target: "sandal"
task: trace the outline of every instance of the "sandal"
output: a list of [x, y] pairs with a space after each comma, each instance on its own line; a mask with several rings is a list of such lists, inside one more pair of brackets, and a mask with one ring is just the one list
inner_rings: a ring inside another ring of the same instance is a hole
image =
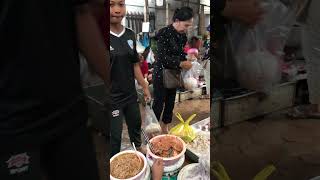
[[305, 109], [303, 109], [300, 107], [294, 107], [290, 113], [289, 111], [286, 115], [289, 117], [287, 118], [296, 119], [306, 119], [308, 118], [308, 114]]
[[320, 114], [318, 111], [313, 108], [309, 106], [310, 107], [303, 107], [299, 106], [301, 107], [296, 107], [291, 111], [293, 112], [288, 112], [287, 115], [289, 118], [296, 119], [320, 119]]

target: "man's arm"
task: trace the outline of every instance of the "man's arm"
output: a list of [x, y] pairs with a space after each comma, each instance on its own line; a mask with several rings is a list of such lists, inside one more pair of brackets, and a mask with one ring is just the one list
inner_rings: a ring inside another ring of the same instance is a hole
[[149, 87], [146, 81], [145, 81], [141, 71], [139, 63], [135, 63], [134, 66], [134, 74], [135, 78], [138, 82], [139, 85], [142, 86], [144, 93], [145, 100], [147, 101], [151, 100], [151, 96], [149, 91]]
[[108, 51], [106, 46], [104, 43], [102, 35], [100, 30], [99, 30], [97, 22], [91, 12], [90, 8], [88, 4], [83, 4], [75, 7], [76, 21], [78, 38], [79, 46], [81, 52], [85, 56], [90, 67], [104, 80], [105, 84], [109, 87], [110, 83], [110, 60]]

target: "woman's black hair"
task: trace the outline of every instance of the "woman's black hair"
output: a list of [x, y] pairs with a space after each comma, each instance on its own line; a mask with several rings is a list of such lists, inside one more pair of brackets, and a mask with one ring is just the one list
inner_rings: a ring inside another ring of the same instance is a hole
[[194, 15], [193, 10], [189, 7], [184, 7], [180, 8], [177, 8], [175, 11], [172, 19], [174, 23], [177, 20], [182, 21], [186, 21], [192, 19]]

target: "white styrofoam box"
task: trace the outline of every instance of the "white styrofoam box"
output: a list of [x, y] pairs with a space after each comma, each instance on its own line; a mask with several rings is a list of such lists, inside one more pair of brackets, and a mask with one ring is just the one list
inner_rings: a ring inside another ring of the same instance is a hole
[[222, 112], [224, 116], [223, 121], [223, 125], [229, 125], [250, 119], [263, 115], [284, 109], [293, 106], [295, 94], [296, 84], [295, 82], [291, 82], [287, 83], [281, 84], [275, 87], [269, 95], [263, 99], [259, 100], [258, 93], [254, 92], [243, 95], [230, 98], [224, 100], [224, 112]]

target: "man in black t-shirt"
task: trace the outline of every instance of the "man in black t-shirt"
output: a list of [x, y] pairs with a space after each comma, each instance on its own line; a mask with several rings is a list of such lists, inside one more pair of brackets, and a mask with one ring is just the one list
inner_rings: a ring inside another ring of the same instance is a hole
[[112, 116], [110, 126], [110, 131], [111, 157], [120, 151], [123, 120], [125, 118], [127, 125], [130, 139], [141, 152], [145, 154], [145, 148], [142, 147], [141, 138], [141, 119], [139, 105], [137, 101], [138, 97], [135, 87], [135, 78], [142, 87], [144, 92], [144, 96], [147, 101], [150, 100], [150, 94], [148, 85], [147, 85], [141, 72], [138, 55], [136, 48], [136, 42], [135, 33], [131, 30], [122, 26], [121, 23], [126, 11], [125, 4], [125, 0], [110, 0], [110, 50], [111, 72], [111, 91], [112, 107], [111, 105]]
[[42, 180], [45, 175], [47, 180], [66, 180], [77, 179], [98, 180], [97, 165], [91, 137], [86, 127], [87, 117], [87, 106], [83, 94], [80, 81], [80, 72], [78, 52], [81, 51], [87, 58], [90, 65], [103, 80], [108, 84], [108, 62], [107, 51], [100, 31], [85, 0], [53, 0], [49, 1], [35, 0], [31, 1], [17, 0], [1, 0], [0, 5], [0, 140], [1, 144], [0, 153], [0, 180]]

